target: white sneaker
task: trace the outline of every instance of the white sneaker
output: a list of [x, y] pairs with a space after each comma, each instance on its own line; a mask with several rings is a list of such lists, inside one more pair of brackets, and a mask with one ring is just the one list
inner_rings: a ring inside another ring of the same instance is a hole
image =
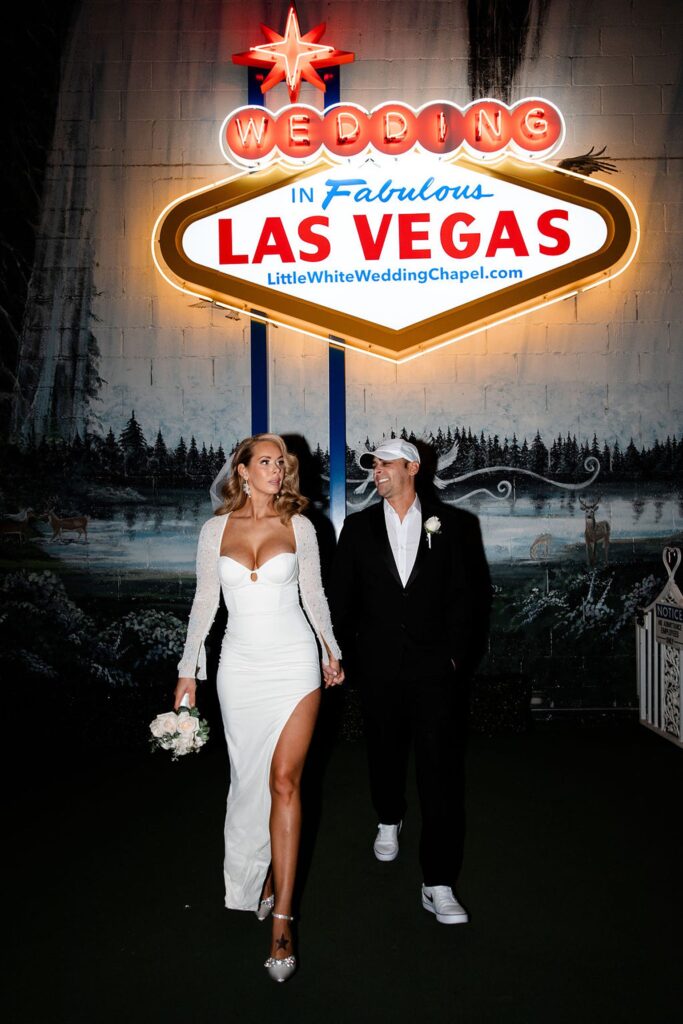
[[397, 857], [399, 850], [398, 836], [401, 830], [402, 822], [396, 824], [379, 824], [377, 834], [373, 848], [375, 856], [379, 861], [387, 862], [392, 861]]
[[426, 887], [423, 883], [422, 888], [422, 904], [424, 908], [435, 915], [438, 922], [445, 924], [453, 924], [468, 923], [468, 914], [455, 897], [451, 887], [445, 886], [438, 886]]

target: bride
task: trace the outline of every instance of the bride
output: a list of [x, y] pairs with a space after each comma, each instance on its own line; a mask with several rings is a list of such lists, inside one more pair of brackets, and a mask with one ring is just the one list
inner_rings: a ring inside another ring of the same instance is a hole
[[192, 707], [196, 700], [196, 679], [206, 679], [205, 639], [217, 610], [221, 588], [229, 613], [216, 680], [230, 763], [230, 786], [226, 809], [224, 870], [227, 908], [255, 911], [261, 921], [273, 912], [272, 942], [265, 968], [275, 981], [285, 981], [297, 969], [292, 940], [292, 901], [301, 827], [300, 782], [320, 703], [320, 661], [314, 631], [322, 653], [322, 671], [325, 687], [342, 684], [344, 676], [321, 581], [316, 536], [310, 521], [301, 515], [309, 502], [298, 492], [298, 462], [277, 434], [260, 434], [243, 441], [211, 486], [216, 515], [200, 529], [197, 558], [197, 583], [175, 695], [176, 709], [186, 694]]

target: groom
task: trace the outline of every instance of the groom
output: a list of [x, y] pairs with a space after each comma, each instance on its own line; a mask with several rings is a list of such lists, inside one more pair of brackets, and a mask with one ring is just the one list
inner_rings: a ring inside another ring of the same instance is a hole
[[419, 449], [403, 439], [392, 439], [360, 457], [361, 466], [371, 469], [381, 502], [347, 518], [340, 536], [332, 578], [331, 603], [335, 632], [343, 649], [355, 660], [363, 702], [372, 800], [380, 823], [374, 845], [376, 859], [389, 862], [398, 856], [400, 831], [406, 808], [405, 789], [409, 748], [413, 742], [421, 817], [420, 858], [423, 877], [422, 905], [444, 924], [465, 923], [469, 918], [453, 892], [462, 861], [464, 837], [464, 753], [469, 682], [486, 645], [492, 591], [478, 521], [472, 514], [416, 496], [416, 479], [421, 467]]

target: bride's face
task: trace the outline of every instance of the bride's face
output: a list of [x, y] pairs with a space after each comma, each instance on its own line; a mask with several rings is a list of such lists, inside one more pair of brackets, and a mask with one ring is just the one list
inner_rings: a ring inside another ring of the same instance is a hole
[[277, 445], [269, 441], [262, 441], [255, 444], [251, 459], [247, 465], [241, 463], [238, 468], [242, 478], [248, 480], [251, 491], [264, 494], [265, 496], [272, 497], [280, 491], [284, 477], [285, 469], [285, 462], [282, 453]]

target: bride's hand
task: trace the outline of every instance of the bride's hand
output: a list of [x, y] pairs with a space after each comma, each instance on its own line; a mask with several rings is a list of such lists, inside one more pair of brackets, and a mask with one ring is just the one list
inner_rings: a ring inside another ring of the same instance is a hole
[[181, 701], [187, 693], [190, 707], [194, 707], [196, 702], [196, 679], [188, 677], [180, 677], [175, 688], [174, 699], [174, 710], [178, 710]]
[[330, 656], [328, 664], [322, 663], [322, 669], [325, 689], [331, 686], [339, 685], [344, 682], [345, 675], [342, 667], [340, 661], [332, 656]]

